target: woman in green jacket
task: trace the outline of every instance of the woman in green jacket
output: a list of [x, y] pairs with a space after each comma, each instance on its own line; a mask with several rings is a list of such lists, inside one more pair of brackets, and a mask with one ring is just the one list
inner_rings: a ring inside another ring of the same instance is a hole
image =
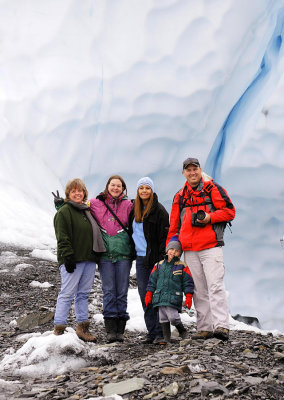
[[88, 309], [88, 299], [94, 280], [96, 264], [99, 259], [100, 253], [104, 252], [105, 248], [99, 227], [89, 211], [89, 207], [85, 204], [88, 194], [85, 184], [79, 179], [73, 179], [67, 183], [65, 190], [66, 197], [64, 204], [57, 212], [54, 218], [54, 224], [57, 241], [57, 255], [61, 278], [61, 289], [57, 301], [54, 322], [54, 335], [62, 335], [67, 325], [67, 319], [73, 299], [75, 298], [75, 312], [77, 324], [76, 332], [79, 338], [85, 341], [96, 342], [96, 337], [89, 332]]

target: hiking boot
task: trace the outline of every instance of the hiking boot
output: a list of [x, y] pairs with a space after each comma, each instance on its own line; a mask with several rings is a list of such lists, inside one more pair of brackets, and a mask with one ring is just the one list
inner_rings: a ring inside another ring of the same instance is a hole
[[124, 333], [127, 320], [119, 318], [117, 322], [117, 327], [116, 340], [119, 342], [123, 342], [124, 340]]
[[140, 343], [145, 344], [153, 344], [155, 340], [155, 338], [153, 337], [147, 337]]
[[107, 335], [107, 343], [111, 343], [116, 342], [117, 338], [117, 325], [118, 321], [117, 318], [115, 318], [105, 317], [104, 320], [105, 328]]
[[90, 325], [89, 321], [85, 321], [77, 324], [76, 335], [82, 340], [86, 342], [96, 342], [97, 340], [97, 338], [89, 332], [89, 325]]
[[213, 332], [211, 331], [199, 331], [191, 337], [193, 338], [191, 339], [198, 340], [205, 340], [209, 339], [213, 337]]
[[167, 343], [167, 341], [162, 337], [156, 337], [153, 342], [154, 345], [166, 345]]
[[54, 334], [58, 336], [59, 335], [63, 335], [65, 330], [67, 326], [63, 324], [58, 324], [54, 326]]
[[229, 338], [229, 330], [225, 328], [221, 327], [217, 327], [214, 332], [214, 337], [224, 341], [227, 341]]
[[180, 339], [185, 339], [187, 336], [187, 331], [183, 324], [182, 323], [181, 321], [179, 324], [175, 326], [179, 333], [179, 336], [182, 338]]

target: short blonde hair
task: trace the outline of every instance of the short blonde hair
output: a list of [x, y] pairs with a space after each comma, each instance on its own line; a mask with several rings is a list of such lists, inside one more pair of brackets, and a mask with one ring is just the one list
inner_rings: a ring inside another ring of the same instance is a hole
[[79, 178], [76, 178], [71, 180], [66, 184], [65, 191], [65, 197], [66, 195], [65, 201], [71, 200], [69, 198], [69, 197], [71, 190], [78, 188], [83, 190], [84, 194], [84, 201], [87, 200], [88, 196], [88, 192], [86, 187], [83, 181]]

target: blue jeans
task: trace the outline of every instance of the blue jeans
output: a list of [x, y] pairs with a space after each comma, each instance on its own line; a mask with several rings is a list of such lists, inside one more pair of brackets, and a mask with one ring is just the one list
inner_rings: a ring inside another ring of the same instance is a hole
[[145, 297], [150, 274], [151, 272], [151, 268], [145, 268], [144, 263], [145, 257], [138, 256], [136, 260], [136, 276], [138, 288], [138, 293], [139, 291], [140, 298], [144, 312], [144, 318], [148, 333], [147, 334], [148, 339], [153, 339], [156, 337], [163, 337], [161, 327], [159, 323], [159, 319], [157, 309], [153, 308], [152, 303], [146, 308], [145, 301]]
[[118, 318], [128, 320], [130, 315], [127, 312], [127, 298], [129, 283], [129, 278], [132, 261], [127, 259], [112, 263], [111, 260], [101, 259], [99, 262], [99, 271], [102, 283], [103, 297], [103, 314], [105, 318]]
[[54, 325], [61, 324], [67, 325], [67, 318], [74, 298], [75, 296], [75, 309], [76, 321], [79, 323], [84, 321], [88, 321], [88, 299], [94, 280], [96, 264], [93, 262], [84, 262], [76, 263], [76, 268], [72, 274], [67, 272], [64, 264], [60, 265], [61, 283], [61, 289], [57, 299], [54, 321]]

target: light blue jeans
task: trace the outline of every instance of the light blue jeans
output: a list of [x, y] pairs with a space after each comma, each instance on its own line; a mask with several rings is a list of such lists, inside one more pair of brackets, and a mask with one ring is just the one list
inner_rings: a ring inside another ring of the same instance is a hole
[[61, 324], [67, 325], [67, 318], [74, 298], [75, 296], [75, 309], [76, 321], [79, 323], [84, 321], [88, 321], [88, 300], [91, 289], [93, 285], [96, 266], [95, 262], [84, 262], [76, 263], [76, 268], [72, 274], [67, 272], [64, 264], [60, 265], [61, 283], [61, 289], [57, 299], [54, 321], [54, 325]]

